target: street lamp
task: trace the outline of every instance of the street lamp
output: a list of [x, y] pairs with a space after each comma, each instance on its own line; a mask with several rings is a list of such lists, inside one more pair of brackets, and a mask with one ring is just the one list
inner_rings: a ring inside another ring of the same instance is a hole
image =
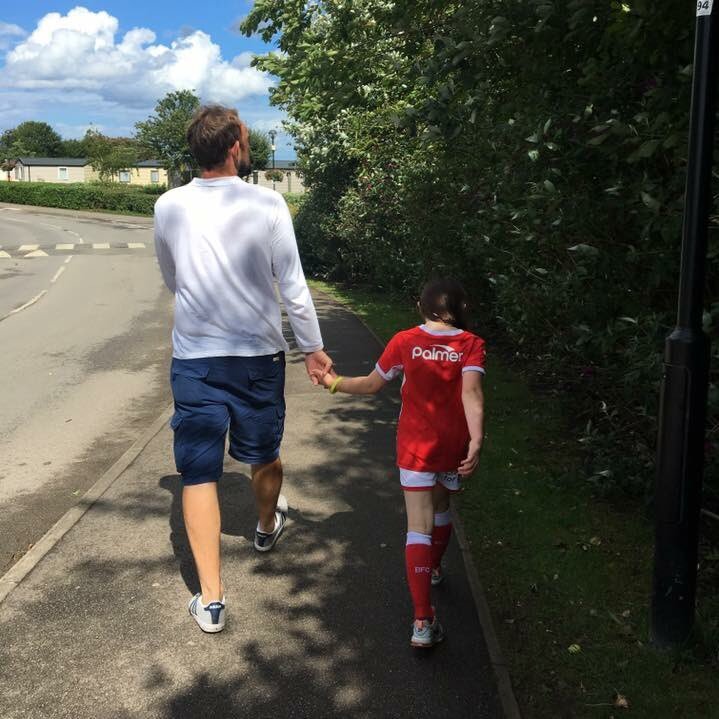
[[694, 622], [697, 572], [698, 539], [710, 346], [702, 327], [708, 220], [711, 203], [711, 178], [717, 72], [717, 21], [712, 12], [713, 0], [697, 0], [694, 69], [691, 104], [688, 162], [683, 228], [677, 321], [675, 328], [666, 340], [659, 420], [655, 498], [655, 545], [651, 618], [651, 640], [657, 646], [679, 645], [688, 638]]
[[275, 165], [275, 154], [276, 148], [275, 141], [277, 134], [276, 130], [272, 129], [268, 133], [270, 137], [271, 141], [272, 160], [273, 182], [273, 190], [277, 189], [276, 188]]

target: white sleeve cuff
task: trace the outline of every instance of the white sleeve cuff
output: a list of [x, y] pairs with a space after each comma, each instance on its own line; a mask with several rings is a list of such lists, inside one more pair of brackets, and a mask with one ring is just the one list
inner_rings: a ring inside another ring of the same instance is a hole
[[466, 366], [462, 368], [462, 373], [469, 372], [478, 372], [482, 374], [485, 374], [485, 370], [483, 367], [475, 366]]
[[308, 354], [325, 349], [324, 346], [321, 342], [319, 345], [314, 345], [306, 347], [302, 347], [298, 345], [298, 349], [303, 353]]
[[390, 381], [394, 379], [402, 371], [403, 367], [402, 365], [397, 365], [390, 368], [388, 372], [385, 372], [380, 366], [378, 362], [375, 366], [375, 369], [382, 378], [386, 381]]

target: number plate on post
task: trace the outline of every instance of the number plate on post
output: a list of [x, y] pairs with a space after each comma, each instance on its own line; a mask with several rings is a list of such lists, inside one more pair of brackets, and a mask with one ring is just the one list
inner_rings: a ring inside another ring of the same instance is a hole
[[697, 11], [696, 13], [697, 17], [707, 15], [711, 15], [713, 6], [713, 0], [697, 0]]

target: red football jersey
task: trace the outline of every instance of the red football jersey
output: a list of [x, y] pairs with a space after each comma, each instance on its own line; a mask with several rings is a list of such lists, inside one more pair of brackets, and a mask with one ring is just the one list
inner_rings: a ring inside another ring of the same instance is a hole
[[469, 371], [484, 372], [485, 354], [484, 340], [470, 332], [458, 329], [437, 331], [423, 325], [396, 334], [387, 345], [376, 366], [378, 373], [386, 380], [392, 379], [403, 371], [402, 404], [397, 433], [397, 465], [401, 468], [418, 471], [437, 472], [455, 471], [465, 458], [470, 437], [461, 398], [463, 373]]

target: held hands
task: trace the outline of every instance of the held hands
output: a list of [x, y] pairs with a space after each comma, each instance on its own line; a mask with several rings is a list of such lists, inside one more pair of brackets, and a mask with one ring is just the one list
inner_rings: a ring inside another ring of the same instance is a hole
[[335, 381], [338, 377], [337, 373], [332, 369], [328, 372], [323, 374], [319, 372], [315, 374], [315, 378], [318, 380], [318, 384], [329, 390], [332, 386]]
[[323, 383], [323, 379], [331, 370], [333, 363], [331, 358], [322, 349], [314, 352], [305, 354], [305, 363], [307, 372], [311, 382], [316, 386]]
[[481, 451], [481, 442], [477, 440], [471, 440], [468, 448], [467, 457], [463, 460], [458, 468], [458, 474], [465, 477], [471, 475], [478, 465]]

